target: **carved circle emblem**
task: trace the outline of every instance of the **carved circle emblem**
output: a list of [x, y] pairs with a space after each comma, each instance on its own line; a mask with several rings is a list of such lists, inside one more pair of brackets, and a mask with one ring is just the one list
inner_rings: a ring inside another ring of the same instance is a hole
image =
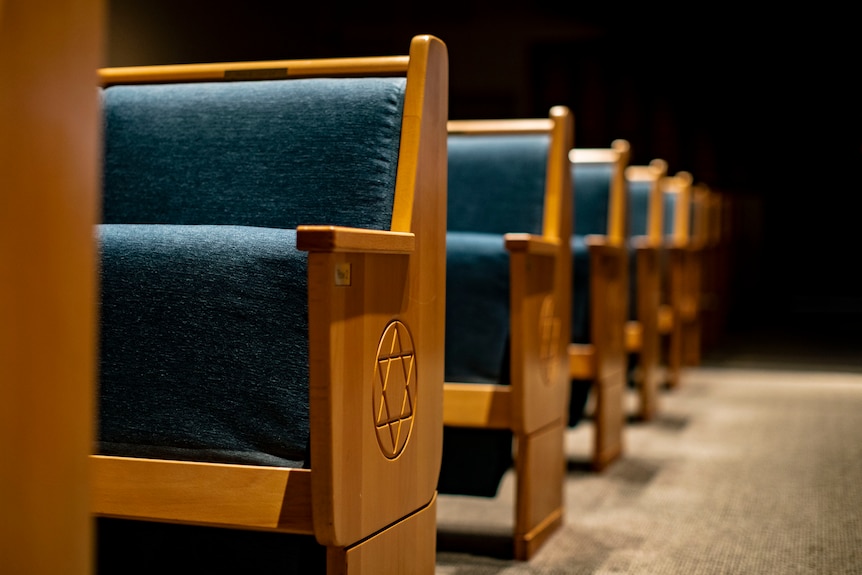
[[389, 323], [382, 334], [378, 347], [374, 371], [374, 381], [372, 403], [376, 434], [379, 446], [384, 456], [389, 459], [395, 459], [402, 453], [408, 441], [413, 426], [417, 395], [416, 365], [415, 350], [411, 334], [405, 324], [397, 320]]
[[542, 302], [539, 315], [540, 369], [545, 384], [549, 385], [556, 381], [559, 366], [557, 349], [559, 345], [560, 331], [560, 319], [555, 313], [555, 302], [553, 296], [547, 295]]

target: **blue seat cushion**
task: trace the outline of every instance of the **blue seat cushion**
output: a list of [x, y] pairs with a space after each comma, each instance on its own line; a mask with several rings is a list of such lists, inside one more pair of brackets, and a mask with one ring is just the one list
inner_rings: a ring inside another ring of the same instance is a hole
[[[487, 233], [447, 232], [447, 290], [445, 356], [445, 380], [449, 382], [509, 384], [509, 258], [502, 235]], [[508, 430], [472, 429], [445, 427], [443, 441], [443, 457], [437, 489], [442, 493], [491, 497], [496, 495], [502, 476], [512, 466], [512, 433]]]
[[574, 234], [584, 236], [593, 234], [606, 235], [609, 215], [610, 192], [614, 166], [609, 163], [571, 163], [571, 172], [574, 192], [573, 217]]
[[305, 253], [295, 250], [296, 231], [242, 226], [200, 226], [111, 224], [98, 226], [101, 263], [99, 450], [101, 454], [301, 467], [306, 457], [308, 438], [307, 266]]
[[589, 250], [584, 235], [574, 235], [570, 242], [573, 261], [573, 280], [572, 285], [573, 293], [571, 339], [572, 343], [591, 343], [590, 322], [590, 261]]
[[446, 381], [469, 383], [500, 383], [508, 379], [508, 365], [503, 361], [509, 330], [509, 256], [502, 236], [488, 233], [448, 232], [447, 237], [445, 372]]
[[637, 302], [638, 292], [637, 288], [638, 286], [637, 275], [638, 271], [637, 258], [637, 249], [630, 244], [628, 248], [629, 276], [628, 288], [629, 308], [628, 318], [631, 320], [638, 320], [638, 309]]
[[390, 230], [398, 158], [405, 78], [317, 78], [286, 81], [229, 82], [111, 86], [103, 91], [105, 133], [103, 223], [148, 223], [252, 226], [290, 228], [305, 224], [326, 224]]

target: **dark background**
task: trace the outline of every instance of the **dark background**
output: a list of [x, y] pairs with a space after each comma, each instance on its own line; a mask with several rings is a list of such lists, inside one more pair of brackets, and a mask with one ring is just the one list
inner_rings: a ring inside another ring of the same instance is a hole
[[552, 105], [567, 104], [576, 114], [576, 147], [607, 147], [614, 138], [626, 138], [632, 143], [632, 163], [643, 164], [658, 156], [668, 161], [671, 172], [688, 169], [698, 181], [734, 198], [733, 270], [727, 319], [728, 333], [791, 332], [815, 339], [836, 331], [862, 342], [856, 326], [862, 318], [862, 275], [857, 271], [858, 203], [862, 165], [862, 115], [860, 111], [860, 33], [850, 8], [835, 10], [822, 3], [795, 12], [788, 8], [769, 11], [753, 4], [697, 3], [688, 8], [665, 9], [653, 2], [632, 6], [601, 2], [443, 0], [429, 3], [393, 2], [362, 3], [166, 0], [109, 0], [106, 66], [406, 54], [411, 36], [428, 32], [441, 38], [448, 46], [450, 62], [450, 115], [453, 119], [545, 116]]

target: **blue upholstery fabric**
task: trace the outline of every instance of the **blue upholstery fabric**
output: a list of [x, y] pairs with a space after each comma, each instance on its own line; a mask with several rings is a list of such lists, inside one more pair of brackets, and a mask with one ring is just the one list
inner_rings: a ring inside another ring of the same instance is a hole
[[[590, 264], [589, 251], [585, 237], [577, 235], [571, 238], [571, 248], [573, 260], [573, 275], [572, 328], [571, 339], [573, 343], [591, 343], [590, 303], [590, 279], [589, 268]], [[573, 427], [577, 425], [582, 418], [592, 384], [591, 380], [572, 380], [570, 399], [568, 424]]]
[[[542, 233], [547, 166], [550, 138], [546, 135], [450, 135], [448, 141], [448, 205], [446, 339], [445, 374], [447, 382], [509, 384], [509, 257], [502, 238], [505, 233]], [[445, 428], [443, 458], [438, 487], [439, 492], [494, 497], [504, 473], [512, 466], [512, 432], [507, 430]]]
[[632, 236], [642, 236], [647, 235], [648, 231], [649, 204], [652, 187], [652, 183], [648, 181], [629, 181], [628, 186], [629, 194], [628, 198], [629, 214], [629, 234]]
[[589, 250], [584, 236], [577, 235], [572, 237], [570, 243], [573, 260], [573, 280], [572, 287], [574, 295], [572, 305], [572, 326], [571, 339], [572, 343], [591, 343], [590, 322], [590, 263]]
[[105, 124], [103, 225], [99, 229], [102, 263], [99, 452], [117, 455], [290, 466], [307, 465], [308, 417], [307, 268], [305, 253], [295, 250], [295, 226], [302, 224], [328, 224], [377, 229], [390, 229], [405, 84], [404, 78], [359, 78], [121, 86], [102, 90]]
[[545, 185], [550, 138], [546, 135], [517, 135], [471, 136], [450, 135], [448, 141], [447, 310], [446, 327], [446, 381], [498, 383], [504, 377], [502, 361], [503, 345], [507, 338], [509, 323], [508, 257], [502, 235], [511, 232], [542, 234]]
[[305, 458], [308, 436], [307, 302], [301, 295], [307, 292], [306, 254], [295, 249], [295, 230], [224, 226], [131, 225], [99, 225], [101, 253], [101, 325], [100, 437], [102, 454], [291, 466], [300, 466]]
[[541, 234], [544, 209], [545, 182], [550, 141], [547, 135], [475, 136], [450, 135], [448, 139], [448, 230], [502, 234], [513, 232]]
[[445, 362], [445, 381], [468, 383], [476, 382], [497, 383], [506, 369], [503, 360], [509, 326], [509, 257], [501, 235], [484, 233], [448, 232], [447, 237], [447, 288]]
[[105, 157], [103, 223], [219, 224], [290, 228], [303, 224], [329, 224], [381, 229], [390, 228], [405, 82], [403, 78], [364, 78], [123, 86], [104, 89], [105, 127]]
[[678, 198], [677, 194], [673, 193], [665, 193], [663, 197], [664, 212], [663, 217], [663, 226], [665, 235], [669, 237], [673, 236], [674, 230], [676, 205]]
[[[648, 235], [649, 204], [652, 187], [652, 182], [640, 180], [628, 182], [629, 198], [629, 229], [630, 237]], [[630, 276], [629, 289], [629, 319], [637, 319], [637, 265], [636, 250], [630, 245], [629, 252], [629, 272]]]
[[628, 259], [629, 265], [629, 291], [628, 295], [629, 299], [629, 320], [638, 320], [637, 311], [638, 310], [637, 303], [637, 272], [638, 268], [637, 263], [637, 251], [631, 244], [629, 247]]
[[[591, 343], [590, 306], [590, 274], [589, 251], [585, 240], [587, 235], [606, 235], [610, 206], [610, 192], [614, 166], [609, 163], [574, 163], [570, 164], [574, 194], [573, 235], [571, 241], [571, 246], [573, 261], [573, 291], [571, 341], [575, 343]], [[568, 425], [576, 426], [582, 418], [592, 384], [590, 380], [573, 380], [570, 398]]]
[[611, 180], [613, 175], [613, 165], [609, 163], [572, 163], [571, 168], [574, 196], [573, 231], [575, 235], [583, 236], [593, 234], [606, 235], [609, 213]]
[[571, 163], [572, 177], [574, 193], [574, 235], [571, 242], [573, 262], [573, 292], [571, 342], [576, 343], [590, 343], [589, 292], [590, 281], [589, 255], [585, 240], [586, 235], [606, 235], [609, 213], [611, 183], [613, 175], [613, 165], [609, 163]]

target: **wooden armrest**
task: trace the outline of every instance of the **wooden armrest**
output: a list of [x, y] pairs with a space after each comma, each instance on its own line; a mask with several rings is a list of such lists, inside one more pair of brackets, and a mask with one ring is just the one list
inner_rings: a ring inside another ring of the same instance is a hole
[[406, 254], [415, 251], [415, 237], [414, 233], [371, 230], [336, 226], [314, 225], [303, 225], [297, 227], [297, 248], [302, 251], [319, 252], [368, 252]]
[[631, 238], [631, 243], [633, 247], [637, 250], [643, 250], [652, 249], [657, 250], [661, 248], [661, 243], [657, 243], [652, 241], [648, 236], [635, 236]]
[[625, 252], [627, 249], [624, 242], [614, 243], [609, 240], [608, 236], [602, 235], [587, 235], [585, 238], [585, 243], [590, 248], [600, 248], [615, 251]]
[[505, 246], [509, 252], [523, 252], [531, 254], [548, 255], [552, 256], [559, 253], [560, 242], [559, 240], [531, 234], [519, 233], [509, 233], [504, 235]]
[[585, 240], [588, 248], [591, 254], [600, 254], [604, 257], [619, 258], [628, 257], [628, 249], [626, 245], [622, 244], [614, 244], [609, 242], [607, 236], [593, 235], [588, 235]]

